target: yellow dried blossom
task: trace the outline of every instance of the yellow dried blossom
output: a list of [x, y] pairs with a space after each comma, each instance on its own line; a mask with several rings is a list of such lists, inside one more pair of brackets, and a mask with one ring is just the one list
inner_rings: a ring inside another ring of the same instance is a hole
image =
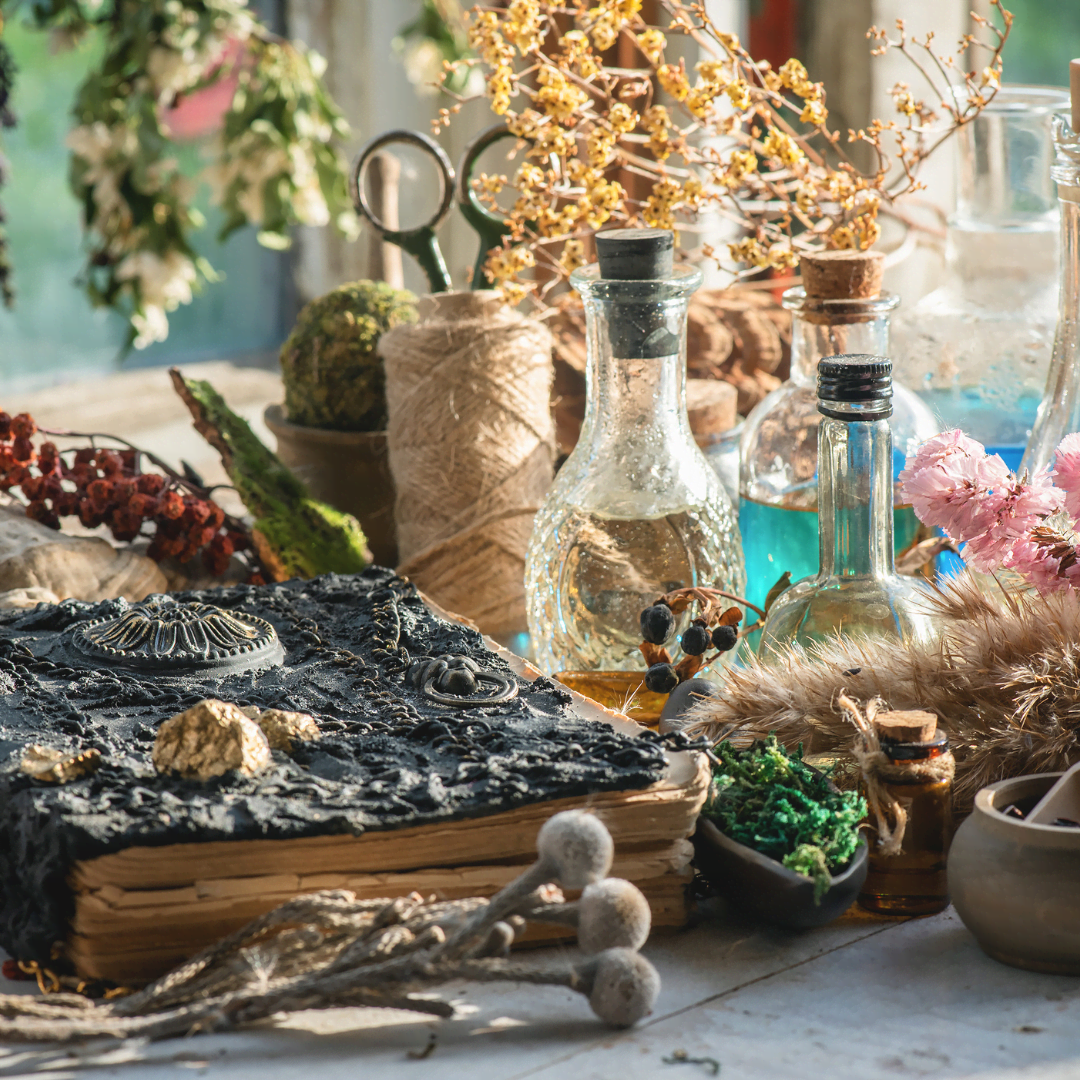
[[571, 238], [566, 241], [559, 259], [559, 263], [565, 272], [569, 274], [579, 267], [585, 264], [585, 250], [583, 242], [578, 239]]
[[881, 227], [877, 220], [876, 213], [861, 215], [853, 220], [852, 224], [855, 229], [859, 247], [864, 250], [870, 248], [881, 236]]
[[615, 133], [599, 128], [594, 128], [589, 134], [586, 141], [587, 157], [590, 166], [601, 168], [609, 163], [613, 155], [616, 138]]
[[810, 214], [816, 207], [816, 194], [812, 185], [805, 182], [801, 182], [796, 191], [796, 204], [803, 213]]
[[800, 114], [799, 118], [801, 122], [811, 124], [817, 126], [823, 125], [826, 121], [828, 114], [827, 110], [824, 105], [820, 100], [808, 100]]
[[728, 62], [712, 59], [696, 63], [695, 70], [704, 82], [722, 89], [727, 83], [730, 77], [730, 68]]
[[744, 111], [750, 108], [751, 100], [750, 87], [746, 82], [740, 79], [729, 84], [726, 88], [726, 92], [730, 100], [733, 107], [737, 110]]
[[488, 77], [487, 92], [492, 101], [491, 110], [498, 115], [502, 115], [508, 111], [513, 89], [511, 74], [509, 68], [498, 68]]
[[723, 182], [731, 189], [738, 187], [748, 175], [755, 173], [758, 167], [758, 160], [755, 154], [750, 150], [736, 150], [731, 153], [722, 178]]
[[564, 55], [563, 62], [566, 66], [577, 66], [579, 73], [585, 78], [589, 78], [599, 71], [600, 67], [592, 52], [587, 35], [579, 30], [572, 30], [563, 35], [560, 39], [560, 47]]
[[767, 258], [769, 266], [778, 269], [793, 269], [799, 265], [799, 255], [789, 247], [774, 245], [769, 249]]
[[793, 168], [805, 161], [805, 155], [794, 139], [789, 135], [769, 126], [767, 135], [762, 145], [762, 150], [768, 158], [778, 160], [786, 167]]
[[475, 23], [469, 28], [468, 37], [470, 47], [477, 52], [488, 66], [495, 67], [503, 66], [512, 62], [514, 54], [512, 47], [503, 39], [498, 16], [494, 11], [485, 11], [477, 14]]
[[512, 114], [507, 117], [506, 124], [509, 131], [516, 136], [523, 139], [531, 139], [535, 138], [544, 119], [540, 113], [532, 109], [527, 109], [519, 113]]
[[564, 237], [573, 232], [581, 215], [581, 209], [578, 205], [571, 203], [559, 208], [552, 204], [545, 205], [536, 218], [537, 231], [546, 238], [557, 239]]
[[681, 189], [678, 183], [668, 178], [663, 178], [653, 185], [652, 193], [642, 209], [642, 216], [647, 225], [652, 228], [675, 229], [674, 209], [679, 200]]
[[717, 32], [717, 38], [724, 48], [731, 53], [738, 52], [741, 47], [740, 41], [737, 35], [733, 33]]
[[541, 85], [536, 95], [536, 100], [548, 114], [558, 120], [569, 120], [577, 109], [588, 100], [588, 95], [582, 90], [568, 81], [563, 73], [551, 65], [544, 65], [537, 75], [537, 82]]
[[796, 59], [792, 58], [785, 62], [779, 70], [778, 74], [783, 86], [793, 91], [800, 96], [806, 97], [814, 92], [814, 85], [809, 80], [807, 71], [804, 65]]
[[482, 172], [477, 180], [473, 181], [474, 187], [489, 195], [495, 195], [501, 192], [508, 182], [508, 178], [504, 175], [498, 175], [490, 176], [486, 173]]
[[613, 213], [620, 209], [627, 194], [620, 183], [600, 177], [594, 183], [588, 184], [586, 192], [579, 201], [583, 219], [588, 227], [595, 230], [605, 223]]
[[534, 254], [525, 246], [519, 245], [513, 248], [495, 248], [489, 254], [484, 266], [484, 272], [489, 281], [495, 284], [500, 284], [512, 278], [525, 269], [535, 266]]
[[636, 35], [637, 45], [651, 63], [658, 64], [663, 51], [666, 46], [666, 38], [661, 30], [654, 28], [650, 28]]
[[601, 4], [588, 10], [583, 17], [579, 15], [579, 21], [583, 21], [587, 25], [595, 47], [603, 52], [614, 45], [620, 32], [627, 22], [639, 13], [641, 6], [641, 0], [604, 0]]
[[671, 118], [665, 106], [661, 105], [652, 105], [643, 115], [641, 119], [641, 126], [651, 134], [648, 145], [655, 158], [659, 161], [664, 161], [672, 153], [668, 135], [671, 125]]
[[633, 131], [639, 120], [638, 114], [626, 104], [621, 101], [612, 106], [608, 113], [608, 122], [616, 132], [623, 134]]
[[849, 249], [853, 249], [857, 247], [857, 242], [854, 231], [850, 225], [842, 225], [833, 230], [828, 239], [831, 247], [844, 250]]
[[774, 92], [780, 90], [783, 84], [780, 77], [777, 73], [770, 70], [767, 70], [762, 72], [762, 79], [767, 89]]
[[700, 119], [706, 119], [712, 106], [714, 99], [721, 90], [713, 85], [708, 84], [699, 86], [690, 90], [684, 102], [687, 108], [692, 114]]
[[506, 35], [517, 47], [522, 56], [540, 47], [544, 38], [543, 22], [537, 0], [512, 0], [507, 10], [506, 27]]
[[746, 237], [739, 241], [728, 245], [728, 249], [731, 256], [735, 261], [746, 263], [759, 268], [767, 266], [769, 261], [768, 256], [757, 239], [753, 237]]
[[545, 183], [545, 171], [535, 165], [528, 163], [522, 163], [516, 172], [513, 183], [516, 188], [520, 190], [538, 187]]
[[679, 67], [667, 64], [662, 65], [657, 69], [656, 74], [661, 86], [671, 97], [680, 102], [685, 101], [691, 90], [681, 61]]

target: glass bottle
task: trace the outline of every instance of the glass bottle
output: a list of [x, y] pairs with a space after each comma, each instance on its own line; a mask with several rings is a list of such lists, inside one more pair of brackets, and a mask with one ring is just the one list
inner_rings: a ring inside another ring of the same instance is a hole
[[894, 570], [893, 519], [893, 449], [888, 419], [892, 410], [891, 361], [881, 356], [849, 355], [823, 358], [818, 364], [817, 403], [822, 417], [818, 430], [818, 520], [820, 561], [818, 573], [791, 585], [771, 606], [762, 631], [759, 653], [764, 659], [777, 654], [792, 642], [806, 645], [835, 634], [892, 636], [898, 639], [928, 641], [937, 636], [926, 585], [919, 579], [897, 575]]
[[[861, 793], [867, 797], [870, 782], [876, 784], [877, 793], [897, 802], [904, 814], [903, 833], [898, 851], [885, 854], [876, 840], [870, 842], [868, 875], [857, 900], [862, 908], [885, 914], [914, 916], [932, 914], [945, 909], [949, 902], [946, 868], [948, 850], [952, 835], [952, 778], [955, 767], [946, 734], [933, 731], [918, 740], [893, 739], [879, 727], [881, 760], [874, 766], [871, 781], [864, 777], [860, 784]], [[936, 717], [925, 713], [886, 713], [880, 718], [887, 723], [890, 717], [925, 717], [936, 726]]]
[[1080, 133], [1070, 125], [1070, 118], [1064, 113], [1053, 118], [1055, 157], [1051, 176], [1056, 182], [1060, 207], [1061, 267], [1058, 321], [1045, 393], [1029, 443], [1020, 467], [1031, 475], [1051, 464], [1056, 446], [1065, 435], [1080, 431]]
[[586, 412], [579, 441], [558, 474], [536, 516], [526, 558], [526, 605], [538, 665], [544, 672], [645, 670], [641, 652], [640, 612], [660, 595], [680, 586], [709, 585], [741, 596], [745, 581], [739, 531], [729, 496], [695, 441], [686, 412], [685, 334], [688, 299], [701, 282], [699, 270], [673, 264], [673, 233], [656, 229], [611, 229], [595, 234], [599, 263], [575, 270], [570, 281], [583, 298], [587, 323]]
[[959, 428], [1002, 457], [1009, 469], [1018, 469], [1046, 383], [1054, 331], [1058, 217], [1050, 175], [1052, 114], [1068, 102], [1065, 91], [1044, 87], [1004, 86], [975, 120], [961, 128], [956, 136], [957, 171], [956, 208], [946, 227], [946, 280], [896, 320], [893, 353], [897, 378], [919, 393], [932, 409], [939, 430]]
[[[790, 378], [758, 404], [747, 419], [741, 443], [739, 516], [746, 562], [748, 600], [762, 607], [771, 588], [786, 571], [794, 582], [815, 573], [818, 567], [817, 427], [820, 421], [815, 384], [818, 363], [823, 356], [851, 353], [889, 355], [890, 314], [899, 306], [898, 296], [870, 287], [874, 295], [864, 298], [833, 298], [807, 295], [805, 287], [786, 290], [781, 302], [793, 315]], [[894, 384], [892, 427], [895, 452], [891, 470], [894, 482], [903, 466], [906, 455], [939, 431], [928, 409], [913, 392]], [[894, 538], [898, 552], [920, 537], [920, 525], [911, 507], [902, 504], [898, 482], [895, 488]], [[807, 258], [803, 258], [803, 279], [814, 281]]]

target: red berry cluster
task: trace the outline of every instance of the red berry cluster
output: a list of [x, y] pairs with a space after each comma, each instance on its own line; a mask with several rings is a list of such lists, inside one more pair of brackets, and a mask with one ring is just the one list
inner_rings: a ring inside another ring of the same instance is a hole
[[59, 529], [61, 517], [76, 516], [87, 529], [106, 524], [118, 541], [131, 541], [143, 534], [144, 526], [153, 526], [148, 555], [157, 561], [172, 557], [185, 564], [201, 551], [206, 568], [216, 577], [224, 573], [234, 553], [250, 547], [249, 537], [240, 529], [227, 527], [225, 512], [210, 499], [199, 496], [177, 477], [141, 471], [141, 452], [134, 449], [113, 450], [90, 447], [61, 452], [52, 441], [44, 441], [36, 449], [31, 439], [38, 431], [34, 418], [24, 413], [13, 417], [0, 411], [0, 490], [20, 489], [27, 502], [27, 516], [51, 528]]

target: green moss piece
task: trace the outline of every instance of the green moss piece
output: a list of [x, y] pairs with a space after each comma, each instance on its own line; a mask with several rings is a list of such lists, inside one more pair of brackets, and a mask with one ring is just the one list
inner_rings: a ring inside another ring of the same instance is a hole
[[815, 880], [815, 902], [819, 902], [829, 886], [832, 871], [841, 870], [849, 863], [860, 843], [859, 825], [866, 814], [866, 801], [855, 792], [835, 792], [827, 776], [810, 768], [802, 759], [802, 746], [790, 755], [772, 735], [740, 750], [723, 741], [713, 748], [719, 764], [714, 764], [709, 796], [703, 811], [729, 837]]
[[221, 455], [223, 466], [252, 517], [258, 555], [278, 579], [309, 578], [325, 573], [356, 573], [371, 562], [366, 540], [357, 519], [311, 497], [302, 482], [259, 440], [245, 420], [233, 412], [209, 382], [184, 378], [178, 370], [171, 369], [174, 385], [194, 416], [196, 428]]
[[380, 431], [386, 428], [387, 414], [384, 368], [376, 349], [382, 334], [396, 325], [417, 321], [414, 294], [394, 289], [385, 283], [363, 280], [345, 284], [308, 303], [300, 312], [295, 327], [281, 349], [280, 359], [285, 389], [286, 418], [298, 425], [344, 431]]

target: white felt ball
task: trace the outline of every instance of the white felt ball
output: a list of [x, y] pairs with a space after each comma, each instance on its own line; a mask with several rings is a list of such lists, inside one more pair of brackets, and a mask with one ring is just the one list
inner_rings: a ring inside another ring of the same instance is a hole
[[579, 901], [578, 942], [584, 953], [595, 954], [610, 948], [623, 947], [636, 951], [642, 947], [648, 938], [651, 926], [651, 911], [647, 901], [639, 889], [629, 881], [617, 878], [608, 878], [586, 886]]
[[651, 1013], [660, 990], [660, 976], [652, 965], [638, 953], [626, 948], [613, 948], [602, 953], [596, 958], [597, 964], [589, 1001], [594, 1013], [608, 1024], [617, 1027], [629, 1027]]
[[584, 811], [563, 811], [553, 816], [542, 826], [537, 839], [537, 849], [540, 859], [552, 865], [555, 877], [564, 888], [577, 889], [604, 878], [610, 870], [613, 857], [613, 842], [608, 831], [598, 818]]

